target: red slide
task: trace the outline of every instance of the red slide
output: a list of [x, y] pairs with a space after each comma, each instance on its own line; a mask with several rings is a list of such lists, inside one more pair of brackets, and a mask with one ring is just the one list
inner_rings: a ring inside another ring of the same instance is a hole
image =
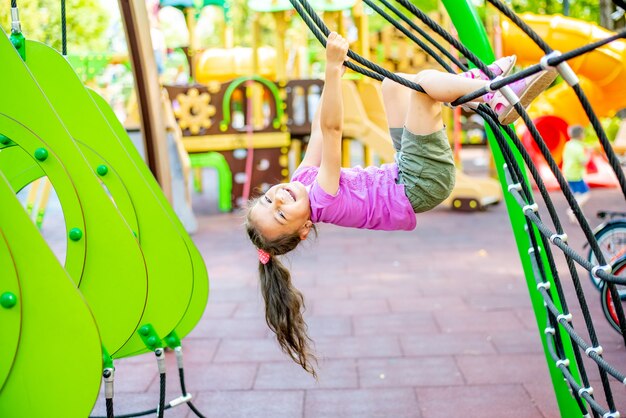
[[[539, 132], [544, 140], [554, 159], [560, 168], [562, 164], [562, 154], [565, 143], [569, 140], [567, 132], [567, 123], [562, 119], [556, 116], [542, 116], [533, 120]], [[618, 183], [616, 177], [607, 161], [603, 156], [594, 153], [591, 157], [587, 166], [587, 172], [585, 179], [590, 187], [617, 187]], [[521, 136], [523, 145], [527, 150], [541, 177], [548, 190], [558, 190], [559, 186], [548, 165], [532, 137], [524, 126], [518, 132]]]

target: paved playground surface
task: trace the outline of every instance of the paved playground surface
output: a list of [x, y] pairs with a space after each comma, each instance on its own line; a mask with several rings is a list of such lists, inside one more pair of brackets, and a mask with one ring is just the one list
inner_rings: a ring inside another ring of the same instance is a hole
[[[244, 236], [241, 213], [221, 214], [201, 203], [197, 206], [200, 229], [193, 237], [206, 261], [212, 290], [204, 318], [184, 342], [186, 387], [194, 395], [194, 403], [206, 417], [356, 417], [493, 418], [559, 417], [558, 410], [513, 236], [504, 203], [479, 213], [455, 213], [442, 207], [418, 216], [418, 228], [412, 232], [377, 232], [346, 229], [321, 225], [318, 239], [308, 243], [290, 258], [294, 283], [305, 295], [308, 325], [319, 361], [317, 382], [282, 353], [264, 321], [263, 302], [257, 286], [257, 254]], [[153, 354], [116, 361], [115, 414], [154, 408], [158, 400], [159, 380]], [[625, 370], [624, 342], [609, 327], [599, 308], [599, 293], [593, 289], [587, 275], [579, 269], [606, 358]], [[615, 190], [593, 190], [593, 198], [585, 209], [593, 225], [600, 223], [594, 216], [597, 209], [623, 209], [623, 197]], [[168, 400], [180, 395], [175, 356], [168, 352]], [[573, 290], [569, 284], [565, 287], [570, 308], [575, 314], [574, 324], [586, 335]], [[582, 251], [582, 233], [568, 223], [564, 224], [573, 248]], [[605, 405], [596, 368], [587, 365], [598, 400]], [[166, 411], [165, 417], [194, 417], [185, 406]], [[569, 283], [563, 256], [554, 252], [564, 282]], [[623, 385], [614, 385], [618, 406], [626, 406]], [[561, 216], [566, 220], [563, 197], [553, 194]], [[105, 415], [104, 402], [101, 396], [93, 414]]]

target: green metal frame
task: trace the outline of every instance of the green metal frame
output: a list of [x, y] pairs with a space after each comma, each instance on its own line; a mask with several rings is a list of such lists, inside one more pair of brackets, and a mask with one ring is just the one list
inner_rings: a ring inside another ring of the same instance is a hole
[[[506, 204], [523, 268], [541, 339], [558, 404], [562, 417], [567, 418], [579, 415], [580, 411], [561, 372], [556, 366], [547, 348], [544, 332], [547, 322], [546, 312], [541, 295], [536, 289], [536, 283], [530, 258], [528, 251], [531, 246], [529, 236], [525, 229], [526, 225], [525, 218], [517, 203], [508, 191], [508, 187], [504, 173], [504, 159], [492, 132], [486, 124], [490, 147], [493, 153]], [[442, 0], [463, 44], [481, 59], [486, 62], [493, 62], [494, 56], [485, 29], [475, 9], [468, 0]], [[565, 339], [563, 343], [566, 355], [570, 362], [575, 363], [573, 349], [569, 340]], [[522, 157], [512, 144], [516, 161], [523, 168], [524, 164]], [[553, 300], [560, 309], [559, 295], [553, 294]], [[577, 371], [573, 366], [570, 371], [577, 377]], [[548, 280], [552, 283], [553, 277], [549, 276]], [[541, 251], [545, 260], [545, 251]]]

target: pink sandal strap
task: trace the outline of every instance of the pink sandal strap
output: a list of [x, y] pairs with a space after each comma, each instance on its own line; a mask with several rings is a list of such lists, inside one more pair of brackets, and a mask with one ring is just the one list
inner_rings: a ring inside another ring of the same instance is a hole
[[[488, 66], [489, 70], [496, 76], [506, 76], [510, 72], [514, 65], [516, 61], [516, 55], [511, 55], [513, 56], [504, 57], [497, 60]], [[476, 79], [489, 80], [489, 79], [484, 72], [477, 68], [473, 68], [459, 75], [473, 79]]]

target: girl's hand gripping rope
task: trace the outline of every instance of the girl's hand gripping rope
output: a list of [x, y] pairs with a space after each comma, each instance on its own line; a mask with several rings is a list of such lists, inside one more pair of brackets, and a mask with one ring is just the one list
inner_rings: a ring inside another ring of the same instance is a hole
[[336, 32], [332, 32], [328, 35], [326, 48], [327, 68], [339, 68], [342, 72], [346, 70], [342, 66], [347, 59], [347, 55], [349, 47], [348, 41]]

